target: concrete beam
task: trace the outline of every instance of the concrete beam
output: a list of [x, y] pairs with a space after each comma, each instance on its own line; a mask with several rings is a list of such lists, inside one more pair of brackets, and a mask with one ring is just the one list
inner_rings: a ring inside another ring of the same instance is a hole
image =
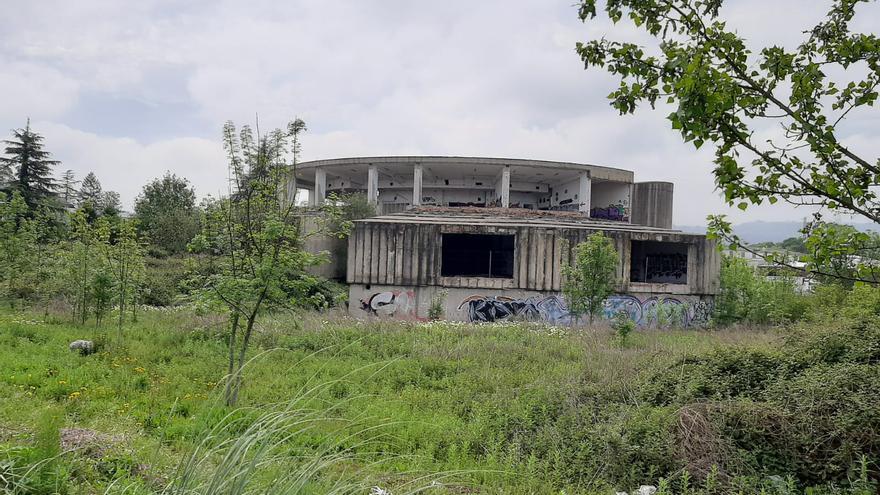
[[374, 205], [378, 205], [378, 170], [376, 165], [370, 164], [368, 170], [367, 193], [367, 198], [369, 203]]
[[326, 171], [321, 168], [317, 168], [315, 171], [315, 184], [312, 205], [315, 206], [321, 206], [325, 200], [326, 192]]
[[578, 193], [579, 201], [579, 211], [585, 213], [589, 214], [591, 207], [591, 178], [589, 172], [584, 171], [580, 173], [579, 180], [579, 189]]
[[422, 165], [418, 163], [414, 165], [413, 172], [413, 189], [412, 200], [411, 202], [412, 206], [420, 206], [422, 197], [422, 190], [423, 172]]

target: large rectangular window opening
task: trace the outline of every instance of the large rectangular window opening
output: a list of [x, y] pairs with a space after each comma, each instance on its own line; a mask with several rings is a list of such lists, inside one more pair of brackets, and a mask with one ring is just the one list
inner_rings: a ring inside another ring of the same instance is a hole
[[442, 244], [441, 275], [445, 277], [459, 276], [501, 278], [513, 278], [515, 235], [469, 234], [442, 234]]
[[688, 244], [682, 243], [655, 241], [631, 241], [631, 269], [630, 278], [631, 282], [687, 284], [688, 250]]

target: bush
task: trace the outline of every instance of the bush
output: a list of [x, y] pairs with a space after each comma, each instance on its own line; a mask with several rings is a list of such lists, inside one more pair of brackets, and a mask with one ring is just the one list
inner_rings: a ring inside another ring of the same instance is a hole
[[181, 257], [168, 257], [164, 258], [146, 258], [146, 276], [141, 292], [140, 302], [149, 306], [165, 307], [175, 305], [182, 293], [180, 286], [187, 274], [187, 268], [185, 259]]
[[[760, 477], [791, 474], [802, 483], [809, 485], [831, 482], [844, 485], [859, 474], [853, 472], [862, 458], [877, 459], [880, 449], [880, 401], [880, 324], [873, 322], [818, 331], [805, 329], [793, 330], [784, 341], [778, 353], [742, 348], [718, 350], [704, 356], [684, 358], [666, 369], [645, 375], [642, 388], [642, 397], [655, 406], [692, 408], [698, 406], [712, 434], [725, 468], [734, 474]], [[680, 448], [677, 454], [688, 453]]]
[[635, 330], [635, 323], [625, 311], [620, 311], [614, 315], [611, 324], [611, 326], [615, 333], [619, 345], [625, 345], [628, 337], [631, 332]]
[[715, 320], [721, 324], [742, 323], [765, 324], [778, 324], [796, 321], [804, 318], [809, 304], [809, 298], [798, 293], [792, 280], [783, 277], [770, 280], [761, 275], [742, 258], [726, 254], [722, 260], [720, 276], [720, 291], [715, 300]]

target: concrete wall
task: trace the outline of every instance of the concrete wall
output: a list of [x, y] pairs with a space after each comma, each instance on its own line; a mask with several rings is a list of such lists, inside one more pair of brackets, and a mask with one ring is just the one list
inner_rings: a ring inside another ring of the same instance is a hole
[[346, 264], [348, 244], [347, 240], [316, 233], [321, 227], [321, 221], [318, 215], [306, 215], [300, 218], [302, 232], [306, 235], [303, 248], [306, 252], [315, 254], [324, 252], [328, 253], [329, 262], [306, 269], [310, 274], [336, 280], [344, 280], [346, 276]]
[[552, 187], [552, 194], [550, 203], [553, 208], [562, 204], [568, 204], [576, 210], [574, 206], [580, 203], [579, 191], [580, 179], [575, 179], [568, 182], [557, 184]]
[[631, 222], [635, 224], [668, 229], [672, 227], [673, 209], [673, 195], [674, 185], [669, 182], [642, 182], [633, 184], [632, 214]]
[[[442, 306], [445, 319], [452, 321], [486, 322], [514, 318], [537, 320], [565, 326], [573, 322], [563, 296], [557, 292], [546, 292], [519, 290], [494, 291], [463, 288], [446, 288], [435, 286], [410, 286], [351, 284], [349, 296], [350, 311], [353, 316], [370, 316], [417, 320], [426, 320], [431, 303], [436, 299]], [[609, 318], [621, 311], [625, 312], [638, 324], [644, 326], [663, 326], [677, 324], [688, 326], [701, 326], [707, 323], [712, 312], [713, 298], [709, 296], [665, 294], [614, 294], [605, 301], [601, 317]]]
[[592, 182], [591, 213], [591, 217], [616, 220], [629, 221], [631, 217], [631, 184], [627, 183], [604, 181]]
[[[492, 226], [369, 221], [358, 221], [348, 243], [347, 282], [351, 284], [398, 286], [435, 286], [477, 289], [511, 290], [515, 289], [542, 292], [560, 292], [562, 285], [562, 267], [564, 263], [573, 263], [573, 248], [597, 229], [538, 226]], [[666, 232], [607, 230], [606, 234], [613, 239], [620, 258], [616, 277], [619, 281], [617, 289], [622, 293], [697, 295], [715, 295], [719, 288], [720, 257], [713, 242], [700, 235]], [[441, 277], [442, 233], [508, 234], [516, 236], [513, 278], [457, 277]], [[632, 240], [676, 242], [686, 245], [688, 256], [687, 284], [638, 283], [629, 281]]]

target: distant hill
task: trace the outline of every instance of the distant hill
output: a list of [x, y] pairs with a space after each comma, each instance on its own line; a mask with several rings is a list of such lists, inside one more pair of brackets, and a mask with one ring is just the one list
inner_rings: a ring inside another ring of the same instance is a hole
[[[770, 242], [780, 242], [787, 238], [799, 236], [799, 232], [803, 227], [803, 222], [799, 221], [779, 222], [752, 221], [739, 224], [733, 226], [734, 232], [747, 243]], [[685, 226], [674, 226], [674, 228], [691, 233], [705, 233], [706, 226]], [[868, 223], [855, 223], [851, 224], [860, 230], [880, 230], [876, 224]]]

